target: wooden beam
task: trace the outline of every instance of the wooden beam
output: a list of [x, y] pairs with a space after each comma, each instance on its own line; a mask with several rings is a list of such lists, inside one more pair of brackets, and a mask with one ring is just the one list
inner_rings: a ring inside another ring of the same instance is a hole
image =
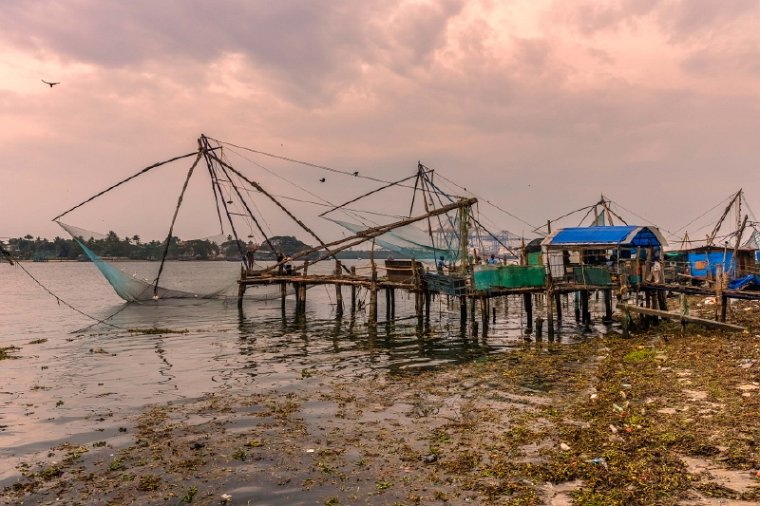
[[621, 311], [638, 313], [646, 315], [656, 316], [684, 322], [697, 323], [705, 326], [718, 328], [723, 330], [742, 331], [748, 330], [746, 328], [738, 325], [729, 324], [706, 319], [659, 310], [620, 303], [615, 306]]
[[[430, 217], [446, 213], [459, 208], [469, 207], [477, 203], [477, 199], [473, 198], [463, 199], [443, 207], [433, 210], [429, 213], [402, 220], [388, 224], [370, 228], [359, 232], [355, 235], [337, 240], [326, 244], [325, 247], [313, 247], [293, 255], [290, 260], [301, 258], [315, 252], [325, 249], [329, 253], [321, 255], [313, 263], [323, 260], [327, 257], [349, 248], [370, 240], [394, 229], [420, 221]], [[278, 265], [273, 265], [261, 271], [266, 272], [275, 269]]]

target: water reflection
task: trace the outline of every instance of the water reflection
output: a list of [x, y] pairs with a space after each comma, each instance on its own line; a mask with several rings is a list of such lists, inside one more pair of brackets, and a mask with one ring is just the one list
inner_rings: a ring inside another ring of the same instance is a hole
[[[40, 299], [39, 288], [7, 270], [0, 270], [1, 280], [15, 298], [0, 298], [0, 316], [5, 325], [2, 346], [18, 345], [20, 359], [3, 361], [3, 384], [0, 401], [0, 469], [14, 469], [14, 459], [51, 446], [53, 442], [69, 440], [95, 441], [118, 431], [118, 421], [149, 404], [199, 398], [210, 392], [292, 391], [313, 375], [356, 377], [408, 372], [471, 360], [513, 348], [531, 348], [537, 353], [561, 353], [564, 346], [586, 338], [573, 317], [557, 322], [554, 338], [523, 335], [528, 322], [521, 296], [493, 299], [485, 321], [478, 312], [473, 319], [469, 307], [463, 325], [457, 298], [433, 297], [429, 318], [416, 319], [413, 297], [399, 291], [395, 296], [395, 311], [388, 311], [386, 297], [378, 297], [378, 315], [386, 317], [377, 325], [367, 325], [366, 290], [358, 294], [356, 311], [347, 308], [340, 316], [326, 290], [308, 290], [306, 314], [296, 315], [294, 298], [264, 302], [247, 301], [239, 308], [234, 301], [214, 300], [166, 301], [131, 304], [120, 303], [95, 272], [86, 274], [92, 266], [76, 264], [30, 266], [38, 277], [61, 293], [70, 293], [70, 302], [99, 318], [108, 318], [108, 325], [99, 324], [73, 334], [72, 329], [82, 329], [91, 323], [52, 302]], [[564, 316], [572, 314], [570, 298], [563, 299]], [[589, 336], [610, 331], [608, 327], [597, 324]], [[533, 315], [542, 315], [545, 308], [537, 303]]]

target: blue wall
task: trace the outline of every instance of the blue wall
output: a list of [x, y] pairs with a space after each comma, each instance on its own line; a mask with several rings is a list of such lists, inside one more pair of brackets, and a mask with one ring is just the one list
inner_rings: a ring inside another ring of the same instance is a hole
[[724, 261], [724, 251], [696, 252], [688, 252], [688, 259], [690, 266], [690, 273], [692, 276], [707, 277], [708, 265], [711, 276], [715, 275], [716, 266], [723, 264], [723, 271], [728, 272], [732, 267], [733, 251], [725, 251], [725, 264]]

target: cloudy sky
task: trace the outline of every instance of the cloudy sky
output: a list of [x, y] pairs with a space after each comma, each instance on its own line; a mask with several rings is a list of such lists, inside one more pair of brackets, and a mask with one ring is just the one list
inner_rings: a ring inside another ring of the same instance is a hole
[[[522, 220], [489, 208], [491, 223], [517, 233], [605, 196], [673, 232], [744, 186], [750, 204], [760, 208], [758, 164], [760, 157], [760, 6], [757, 0], [360, 0], [202, 1], [0, 0], [0, 154], [0, 237], [63, 235], [49, 219], [98, 191], [156, 161], [193, 151], [200, 133], [243, 146], [391, 181], [414, 172], [418, 160]], [[306, 166], [286, 177], [336, 203], [366, 190], [364, 185], [331, 176], [319, 185], [320, 171]], [[113, 228], [159, 238], [169, 218], [139, 215], [123, 200]], [[137, 209], [155, 200], [176, 201], [178, 188], [158, 179], [133, 204]], [[264, 177], [273, 193], [286, 193], [286, 182]], [[51, 89], [41, 79], [62, 82]], [[203, 213], [200, 206], [185, 213]]]

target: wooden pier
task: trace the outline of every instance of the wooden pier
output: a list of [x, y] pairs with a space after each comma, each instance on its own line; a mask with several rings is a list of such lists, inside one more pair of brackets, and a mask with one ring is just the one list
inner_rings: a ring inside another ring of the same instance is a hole
[[[407, 261], [409, 267], [405, 270], [397, 265], [387, 271], [389, 275], [379, 276], [378, 272], [386, 270], [372, 262], [369, 274], [358, 275], [355, 267], [346, 270], [340, 261], [336, 261], [334, 270], [328, 274], [314, 274], [309, 272], [309, 262], [305, 262], [292, 274], [270, 270], [257, 271], [243, 268], [241, 273], [238, 303], [242, 305], [246, 289], [257, 286], [276, 285], [282, 286], [281, 297], [284, 310], [286, 295], [295, 293], [297, 316], [306, 314], [307, 287], [331, 285], [335, 288], [336, 318], [342, 318], [345, 310], [353, 316], [358, 310], [365, 309], [369, 325], [378, 324], [378, 298], [384, 295], [386, 323], [396, 319], [396, 294], [399, 289], [414, 298], [414, 314], [420, 324], [430, 321], [431, 305], [434, 298], [445, 297], [450, 310], [459, 305], [460, 323], [464, 329], [470, 323], [475, 334], [480, 329], [485, 337], [490, 325], [496, 322], [496, 301], [503, 299], [505, 306], [512, 297], [520, 300], [525, 317], [524, 332], [541, 339], [545, 330], [550, 340], [556, 334], [559, 322], [572, 316], [583, 331], [590, 331], [594, 321], [591, 312], [591, 301], [601, 299], [603, 311], [599, 320], [605, 324], [612, 323], [613, 307], [623, 312], [623, 333], [627, 336], [630, 313], [636, 313], [647, 319], [647, 324], [657, 318], [667, 318], [680, 321], [684, 325], [694, 323], [733, 331], [745, 329], [736, 325], [724, 323], [729, 299], [760, 300], [760, 291], [718, 290], [710, 287], [672, 284], [644, 283], [629, 287], [627, 302], [623, 302], [618, 284], [590, 284], [558, 279], [545, 286], [505, 288], [493, 287], [487, 290], [474, 290], [470, 279], [465, 276], [430, 276], [418, 262]], [[716, 297], [715, 321], [667, 311], [665, 299], [666, 293]], [[358, 290], [365, 290], [370, 301], [363, 308], [359, 302]], [[456, 281], [449, 284], [441, 284], [441, 277], [448, 277]], [[351, 291], [346, 301], [343, 292], [346, 287]], [[575, 313], [569, 316], [563, 312], [565, 308]]]

